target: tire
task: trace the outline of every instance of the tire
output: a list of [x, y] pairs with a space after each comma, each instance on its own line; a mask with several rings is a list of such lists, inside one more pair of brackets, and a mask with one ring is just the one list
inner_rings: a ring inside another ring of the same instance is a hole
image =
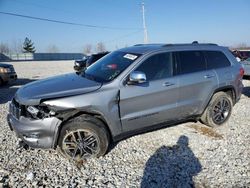
[[214, 94], [206, 109], [201, 117], [201, 122], [211, 127], [218, 127], [226, 123], [231, 115], [233, 104], [232, 99], [227, 93], [223, 92], [219, 92]]
[[0, 86], [4, 85], [4, 83], [1, 77], [0, 78]]
[[59, 138], [58, 144], [62, 154], [66, 157], [75, 161], [86, 160], [89, 158], [98, 157], [103, 156], [106, 152], [108, 148], [109, 144], [109, 135], [106, 129], [104, 123], [99, 120], [91, 116], [87, 115], [82, 115], [70, 120], [62, 127]]

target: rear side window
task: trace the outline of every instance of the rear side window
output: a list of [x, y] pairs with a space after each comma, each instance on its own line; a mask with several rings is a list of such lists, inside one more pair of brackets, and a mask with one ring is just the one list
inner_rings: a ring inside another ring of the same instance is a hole
[[157, 54], [152, 56], [147, 59], [137, 68], [136, 67], [136, 71], [140, 71], [146, 74], [146, 77], [148, 81], [156, 80], [165, 78], [170, 77], [173, 75], [173, 71], [172, 54], [170, 53], [160, 53], [162, 54]]
[[177, 64], [178, 72], [181, 74], [183, 74], [195, 72], [206, 70], [206, 64], [204, 56], [202, 52], [200, 51], [181, 51], [179, 52], [175, 52], [177, 60]]
[[225, 53], [223, 53], [219, 51], [206, 51], [204, 52], [207, 60], [207, 68], [210, 69], [214, 69], [218, 68], [227, 67], [231, 65], [230, 61], [227, 58], [224, 54]]

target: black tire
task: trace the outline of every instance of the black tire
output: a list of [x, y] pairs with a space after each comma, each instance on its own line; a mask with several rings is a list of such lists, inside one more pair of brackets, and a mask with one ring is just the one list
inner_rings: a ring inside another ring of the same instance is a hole
[[201, 122], [211, 127], [217, 127], [222, 125], [226, 123], [231, 115], [233, 104], [231, 96], [224, 92], [219, 92], [214, 94], [206, 109], [201, 117]]
[[[106, 152], [108, 148], [110, 141], [108, 131], [107, 131], [103, 122], [89, 115], [81, 115], [68, 121], [62, 128], [60, 133], [59, 138], [58, 144], [62, 154], [66, 157], [70, 159], [77, 161], [81, 160], [85, 160], [89, 158], [103, 156]], [[90, 138], [92, 134], [92, 139]]]
[[4, 83], [1, 77], [0, 78], [0, 86], [4, 85]]

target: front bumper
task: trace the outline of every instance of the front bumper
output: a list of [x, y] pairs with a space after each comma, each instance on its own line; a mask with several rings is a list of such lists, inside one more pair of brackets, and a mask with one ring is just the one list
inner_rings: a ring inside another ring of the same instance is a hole
[[18, 137], [22, 139], [26, 144], [33, 148], [43, 148], [47, 149], [56, 147], [56, 139], [58, 135], [58, 129], [62, 121], [55, 117], [46, 118], [37, 120], [33, 120], [22, 116], [18, 119], [15, 118], [12, 114], [8, 114], [7, 119], [10, 129], [15, 131]]

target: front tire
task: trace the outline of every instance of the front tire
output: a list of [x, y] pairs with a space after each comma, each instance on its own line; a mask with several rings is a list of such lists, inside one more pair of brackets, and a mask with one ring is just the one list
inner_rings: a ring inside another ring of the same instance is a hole
[[68, 121], [63, 127], [61, 131], [58, 144], [60, 148], [63, 155], [72, 160], [77, 161], [82, 160], [86, 160], [89, 158], [98, 157], [103, 156], [106, 152], [108, 148], [109, 144], [109, 135], [106, 129], [104, 123], [99, 120], [91, 116], [87, 115], [82, 115]]
[[4, 82], [0, 76], [0, 86], [4, 85]]
[[231, 115], [233, 104], [232, 99], [227, 93], [223, 92], [219, 92], [214, 94], [209, 104], [201, 117], [201, 122], [209, 126], [213, 127], [217, 127], [222, 125], [226, 123]]

